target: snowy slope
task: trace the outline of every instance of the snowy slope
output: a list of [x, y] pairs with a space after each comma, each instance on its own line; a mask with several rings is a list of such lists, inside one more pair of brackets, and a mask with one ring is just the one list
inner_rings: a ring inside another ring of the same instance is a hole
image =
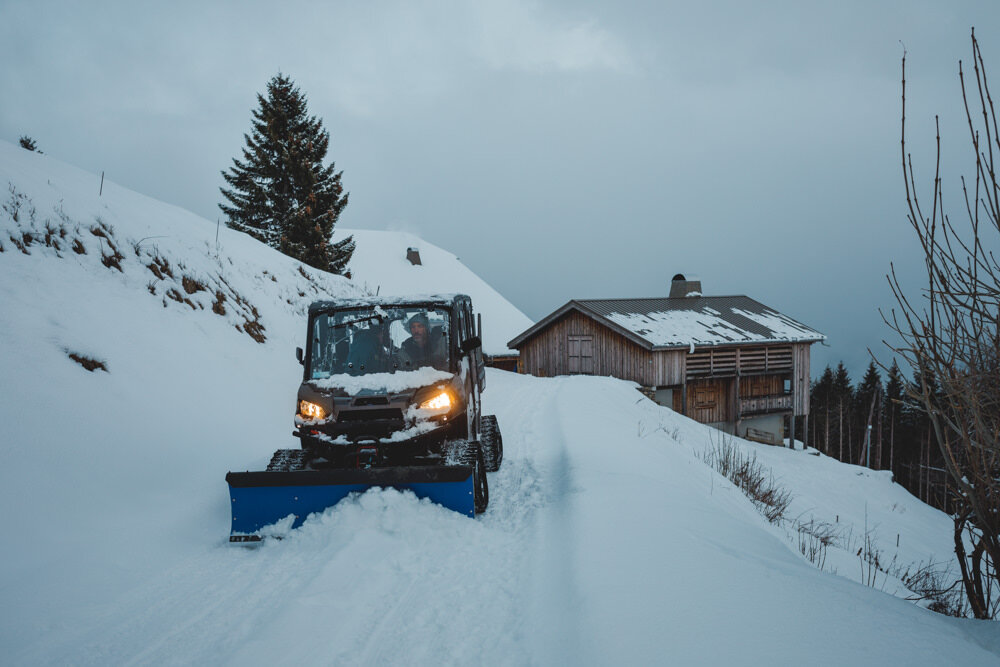
[[[339, 239], [352, 234], [358, 245], [350, 263], [352, 279], [370, 292], [393, 296], [417, 293], [465, 293], [471, 297], [476, 311], [482, 314], [484, 351], [488, 354], [510, 354], [515, 352], [507, 348], [507, 342], [532, 325], [532, 321], [467, 267], [454, 255], [409, 233], [384, 231], [337, 229], [334, 238]], [[421, 265], [413, 265], [405, 258], [410, 247], [419, 249]]]
[[[995, 624], [949, 619], [856, 581], [843, 555], [836, 574], [819, 570], [796, 552], [785, 529], [768, 524], [739, 492], [700, 460], [715, 433], [643, 398], [630, 383], [605, 378], [529, 378], [491, 370], [483, 400], [503, 429], [506, 455], [502, 470], [491, 475], [491, 508], [474, 521], [392, 490], [368, 492], [314, 517], [285, 539], [249, 549], [230, 545], [226, 470], [261, 468], [274, 448], [291, 445], [291, 417], [300, 370], [293, 357], [305, 305], [315, 294], [349, 295], [358, 289], [347, 281], [309, 271], [246, 238], [223, 231], [216, 251], [213, 224], [105, 182], [104, 197], [96, 198], [98, 178], [0, 143], [0, 176], [31, 198], [39, 222], [61, 201], [68, 229], [88, 246], [85, 256], [32, 242], [24, 255], [8, 237], [22, 238], [28, 224], [0, 211], [0, 446], [0, 501], [6, 525], [0, 540], [0, 650], [10, 664], [762, 664], [998, 664], [1000, 637]], [[921, 505], [880, 476], [816, 456], [760, 446], [759, 455], [796, 496], [794, 512], [833, 517], [861, 532], [865, 503], [886, 545], [901, 533], [900, 559], [948, 558], [947, 518]], [[122, 271], [105, 266], [90, 226], [97, 214], [113, 231]], [[212, 311], [216, 290], [186, 292], [182, 274], [206, 284], [230, 289], [224, 316]], [[109, 372], [88, 372], [67, 357], [67, 348], [106, 361]], [[176, 276], [159, 279], [148, 266], [155, 257], [168, 262]], [[264, 328], [263, 344], [245, 333], [248, 314]]]

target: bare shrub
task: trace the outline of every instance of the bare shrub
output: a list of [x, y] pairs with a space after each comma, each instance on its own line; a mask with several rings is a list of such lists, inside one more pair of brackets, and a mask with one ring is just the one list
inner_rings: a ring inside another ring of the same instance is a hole
[[26, 205], [28, 198], [24, 193], [18, 192], [16, 188], [12, 182], [8, 182], [9, 197], [2, 205], [3, 210], [11, 217], [14, 222], [20, 222], [21, 208]]
[[771, 523], [777, 523], [781, 521], [793, 498], [791, 493], [777, 485], [770, 471], [759, 463], [754, 452], [746, 453], [734, 444], [732, 436], [724, 433], [722, 439], [718, 442], [713, 441], [709, 449], [703, 456], [703, 461], [733, 482], [751, 501], [760, 513]]
[[829, 547], [838, 543], [840, 535], [839, 530], [834, 525], [827, 522], [817, 522], [812, 519], [807, 522], [796, 522], [795, 526], [797, 534], [799, 552], [820, 569], [824, 569], [826, 561], [827, 552]]
[[84, 246], [79, 238], [75, 238], [71, 246], [72, 250], [77, 254], [86, 254], [86, 250]]
[[907, 395], [921, 406], [930, 423], [950, 481], [956, 491], [953, 541], [967, 597], [976, 619], [996, 618], [1000, 609], [1000, 352], [1000, 260], [993, 250], [1000, 241], [1000, 164], [1000, 134], [979, 45], [973, 30], [972, 37], [973, 78], [968, 87], [960, 60], [959, 77], [975, 166], [974, 184], [962, 179], [961, 215], [952, 216], [945, 213], [940, 160], [940, 129], [937, 133], [937, 165], [930, 189], [930, 206], [918, 197], [912, 157], [907, 153], [905, 129], [905, 51], [902, 64], [902, 91], [901, 153], [909, 223], [916, 235], [925, 259], [926, 282], [917, 299], [907, 296], [892, 267], [888, 280], [898, 305], [885, 319], [901, 341], [890, 348], [913, 369], [918, 382], [907, 387]]
[[913, 572], [903, 572], [900, 577], [906, 587], [916, 595], [907, 599], [914, 601], [927, 601], [927, 609], [946, 615], [961, 618], [968, 617], [969, 606], [962, 588], [962, 582], [951, 577], [948, 567], [928, 561], [927, 565], [918, 564]]

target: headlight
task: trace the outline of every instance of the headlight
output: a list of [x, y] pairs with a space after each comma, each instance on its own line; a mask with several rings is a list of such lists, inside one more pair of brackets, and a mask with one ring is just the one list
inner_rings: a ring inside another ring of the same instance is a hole
[[324, 419], [326, 415], [325, 411], [321, 406], [306, 400], [301, 400], [299, 406], [299, 412], [302, 417], [309, 420], [320, 420]]
[[424, 401], [419, 405], [419, 409], [428, 410], [446, 410], [451, 408], [452, 402], [450, 394], [446, 391], [441, 391], [441, 392], [429, 399]]

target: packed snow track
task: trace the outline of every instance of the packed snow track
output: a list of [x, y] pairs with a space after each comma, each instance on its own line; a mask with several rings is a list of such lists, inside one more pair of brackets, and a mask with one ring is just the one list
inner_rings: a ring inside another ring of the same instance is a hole
[[[216, 537], [202, 546], [146, 545], [178, 555], [110, 599], [92, 602], [57, 627], [5, 639], [19, 663], [330, 664], [611, 664], [621, 660], [652, 665], [668, 657], [680, 664], [746, 664], [748, 656], [768, 656], [773, 663], [883, 664], [912, 653], [923, 664], [945, 664], [958, 652], [969, 657], [965, 664], [988, 664], [990, 657], [944, 619], [900, 600], [816, 570], [768, 531], [740, 494], [726, 492], [707, 467], [669, 439], [645, 435], [638, 423], [677, 417], [640, 397], [627, 383], [584, 377], [544, 380], [491, 371], [485, 408], [498, 414], [506, 445], [505, 465], [491, 477], [491, 504], [485, 515], [474, 521], [404, 493], [381, 489], [348, 499], [279, 539], [251, 548], [227, 544], [225, 505], [212, 501], [213, 512], [188, 514], [185, 520], [203, 523]], [[200, 493], [224, 496], [222, 484]]]

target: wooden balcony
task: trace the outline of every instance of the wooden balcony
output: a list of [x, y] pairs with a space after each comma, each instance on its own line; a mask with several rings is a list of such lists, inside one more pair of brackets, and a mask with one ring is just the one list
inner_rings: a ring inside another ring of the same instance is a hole
[[778, 394], [772, 395], [741, 399], [739, 401], [739, 412], [741, 416], [759, 415], [761, 414], [790, 412], [793, 408], [793, 394]]

